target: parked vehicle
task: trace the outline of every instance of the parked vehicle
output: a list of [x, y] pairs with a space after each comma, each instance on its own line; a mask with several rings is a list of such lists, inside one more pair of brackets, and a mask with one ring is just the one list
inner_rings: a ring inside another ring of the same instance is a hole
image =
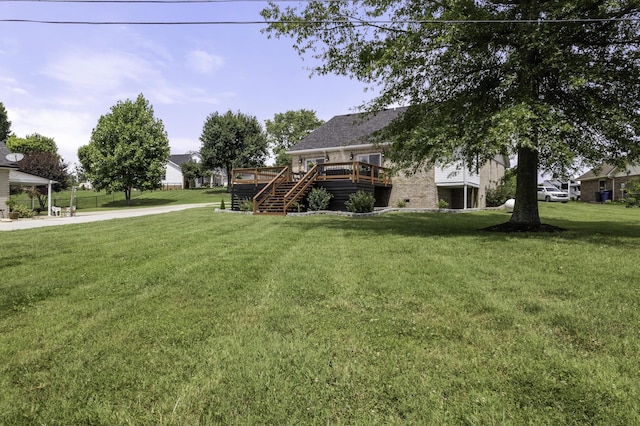
[[570, 200], [580, 200], [581, 189], [581, 185], [579, 181], [573, 180], [566, 181], [558, 180], [546, 180], [539, 186], [552, 187], [558, 188], [561, 190], [568, 193]]
[[565, 203], [569, 201], [569, 196], [566, 192], [562, 191], [555, 187], [549, 186], [540, 186], [537, 190], [537, 198], [539, 201], [554, 202], [561, 202]]

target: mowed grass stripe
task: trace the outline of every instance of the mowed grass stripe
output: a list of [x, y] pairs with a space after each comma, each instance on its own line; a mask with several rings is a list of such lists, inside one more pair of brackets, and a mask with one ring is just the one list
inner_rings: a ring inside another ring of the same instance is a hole
[[635, 268], [637, 227], [629, 210], [611, 206], [543, 205], [545, 220], [571, 229], [566, 233], [550, 235], [495, 235], [479, 229], [508, 219], [504, 213], [489, 212], [453, 215], [401, 213], [371, 218], [316, 217], [291, 218], [214, 214], [212, 208], [93, 224], [7, 233], [7, 244], [15, 249], [0, 254], [2, 266], [0, 337], [0, 423], [199, 424], [334, 424], [586, 423], [631, 424], [638, 421], [638, 333], [640, 326]]

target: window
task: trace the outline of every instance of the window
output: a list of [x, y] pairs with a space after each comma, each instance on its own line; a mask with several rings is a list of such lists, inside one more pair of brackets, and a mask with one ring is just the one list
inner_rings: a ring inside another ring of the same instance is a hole
[[375, 154], [370, 154], [358, 155], [357, 159], [359, 160], [357, 161], [368, 163], [373, 165], [380, 166], [381, 164], [381, 156], [380, 152]]
[[604, 180], [600, 180], [599, 183], [599, 190], [602, 191], [606, 189], [606, 181]]

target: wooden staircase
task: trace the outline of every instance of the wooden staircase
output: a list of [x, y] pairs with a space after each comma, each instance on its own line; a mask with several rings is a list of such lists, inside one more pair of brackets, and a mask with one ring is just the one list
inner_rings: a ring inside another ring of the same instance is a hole
[[304, 175], [299, 181], [288, 180], [289, 175], [288, 169], [277, 176], [261, 191], [253, 198], [254, 206], [253, 214], [285, 215], [289, 212], [297, 211], [297, 203], [306, 196], [313, 186], [318, 173], [317, 166], [314, 166], [311, 170]]

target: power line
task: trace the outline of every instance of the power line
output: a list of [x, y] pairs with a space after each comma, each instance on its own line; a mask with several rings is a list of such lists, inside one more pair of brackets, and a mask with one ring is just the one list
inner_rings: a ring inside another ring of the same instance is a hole
[[[284, 24], [306, 24], [310, 25], [329, 24], [334, 25], [355, 24], [359, 26], [370, 25], [386, 25], [401, 23], [399, 21], [387, 20], [373, 20], [369, 21], [361, 20], [348, 20], [296, 21], [186, 21], [77, 21], [55, 20], [21, 19], [0, 19], [0, 22], [13, 23], [51, 24], [56, 25], [169, 25], [261, 25]], [[576, 19], [569, 19], [521, 20], [407, 20], [401, 22], [405, 24], [554, 24], [579, 23], [633, 22], [640, 21], [640, 17], [626, 17], [628, 18]]]

